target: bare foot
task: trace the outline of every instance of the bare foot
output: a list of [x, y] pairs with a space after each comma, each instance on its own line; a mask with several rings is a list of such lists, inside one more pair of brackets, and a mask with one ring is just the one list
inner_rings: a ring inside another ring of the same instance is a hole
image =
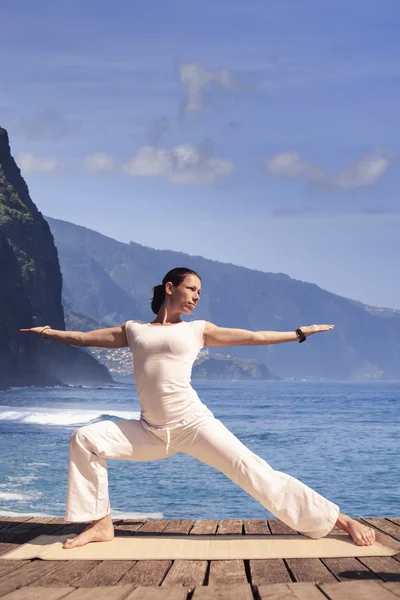
[[353, 519], [344, 514], [340, 513], [336, 525], [341, 529], [345, 531], [349, 534], [356, 545], [365, 546], [369, 546], [374, 544], [376, 538], [374, 529], [359, 523]]
[[114, 537], [114, 530], [111, 515], [107, 515], [101, 519], [93, 522], [78, 535], [72, 538], [68, 538], [63, 545], [64, 550], [85, 545], [91, 542], [111, 541]]

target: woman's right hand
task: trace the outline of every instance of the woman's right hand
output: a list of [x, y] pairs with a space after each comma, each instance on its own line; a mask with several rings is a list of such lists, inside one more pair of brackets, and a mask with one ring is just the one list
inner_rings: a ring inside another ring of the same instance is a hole
[[300, 328], [306, 337], [319, 332], [328, 331], [336, 328], [335, 327], [335, 326], [330, 324], [328, 325], [321, 325], [313, 324], [315, 325], [307, 326], [301, 326]]
[[26, 329], [20, 329], [19, 331], [22, 333], [35, 333], [41, 335], [41, 334], [43, 330], [45, 331], [52, 328], [48, 325], [45, 326], [35, 327], [34, 327]]

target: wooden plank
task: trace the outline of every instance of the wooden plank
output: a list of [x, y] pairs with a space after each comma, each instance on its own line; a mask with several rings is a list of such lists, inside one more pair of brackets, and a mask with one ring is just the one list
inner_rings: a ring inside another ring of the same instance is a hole
[[190, 535], [211, 535], [215, 534], [218, 527], [218, 520], [209, 520], [201, 519], [197, 520], [194, 526], [190, 531]]
[[[326, 600], [326, 596], [314, 585], [310, 583], [277, 583], [279, 584], [265, 585], [261, 585], [257, 587], [257, 594], [256, 596], [258, 600]], [[344, 597], [340, 600], [347, 600], [347, 597]]]
[[361, 563], [365, 565], [374, 572], [378, 574], [384, 582], [400, 582], [400, 562], [396, 560], [391, 557], [361, 557], [358, 559]]
[[322, 590], [330, 600], [396, 600], [396, 597], [389, 590], [385, 590], [380, 584], [374, 581], [366, 582], [355, 582], [351, 582], [327, 583], [320, 586]]
[[52, 518], [46, 523], [42, 523], [35, 521], [29, 521], [17, 524], [11, 528], [0, 530], [0, 542], [3, 542], [23, 544], [39, 535], [47, 535], [59, 530], [61, 525], [52, 523]]
[[216, 534], [219, 535], [225, 535], [234, 534], [239, 535], [243, 533], [243, 523], [241, 519], [224, 519], [220, 521]]
[[389, 591], [397, 597], [400, 597], [400, 583], [393, 583], [395, 582], [387, 583], [382, 583], [381, 581], [380, 585], [385, 589]]
[[131, 597], [130, 595], [134, 586], [128, 585], [126, 586], [101, 587], [91, 588], [79, 588], [72, 592], [65, 600], [125, 600]]
[[0, 543], [0, 556], [7, 553], [16, 548], [16, 544], [10, 543]]
[[[224, 585], [246, 584], [248, 583], [245, 568], [245, 564], [243, 560], [236, 559], [234, 560], [210, 560], [209, 585], [219, 586]], [[216, 535], [226, 535], [233, 534], [240, 535], [243, 531], [243, 523], [241, 519], [222, 519], [219, 524]]]
[[69, 593], [74, 591], [74, 587], [55, 588], [51, 589], [42, 587], [32, 588], [28, 588], [24, 587], [14, 591], [2, 597], [2, 600], [44, 600], [42, 599], [50, 600], [59, 600], [67, 597]]
[[386, 517], [388, 520], [398, 525], [400, 525], [400, 517]]
[[[133, 564], [123, 575], [119, 582], [121, 584], [131, 583], [137, 585], [160, 585], [165, 576], [172, 564], [172, 561], [167, 561], [157, 560], [153, 561], [149, 560], [142, 560], [144, 561], [133, 562]], [[144, 534], [149, 535], [157, 535], [162, 534], [170, 522], [169, 520], [148, 519], [145, 523], [136, 530], [140, 535]]]
[[6, 574], [11, 572], [16, 569], [20, 568], [26, 564], [30, 563], [29, 562], [28, 560], [3, 560], [1, 561], [0, 562], [0, 577]]
[[48, 572], [55, 569], [58, 561], [52, 561], [34, 560], [29, 562], [19, 569], [0, 577], [0, 596], [5, 594], [17, 588], [30, 585], [34, 581]]
[[[21, 522], [17, 522], [9, 520], [10, 521], [4, 521], [0, 523], [0, 531], [2, 532], [6, 529], [14, 527], [18, 524], [22, 523]], [[25, 520], [28, 521], [28, 518]]]
[[382, 518], [365, 518], [361, 519], [357, 519], [357, 521], [361, 522], [365, 525], [367, 524], [381, 531], [399, 541], [400, 541], [400, 526], [386, 519]]
[[53, 523], [56, 518], [54, 517], [31, 517], [28, 522], [30, 523], [41, 524]]
[[375, 573], [370, 570], [358, 560], [356, 558], [348, 557], [344, 557], [340, 558], [324, 558], [319, 560], [341, 581], [358, 580], [380, 580], [380, 577]]
[[209, 584], [210, 585], [218, 586], [240, 584], [248, 583], [243, 560], [233, 559], [228, 560], [214, 560], [210, 561]]
[[63, 518], [63, 517], [55, 517], [53, 521], [54, 524], [58, 524], [62, 525], [70, 523]]
[[[197, 586], [204, 584], [208, 566], [208, 561], [204, 560], [175, 560], [172, 565], [161, 585], [164, 587], [168, 587], [180, 585], [187, 587], [190, 590]], [[198, 520], [193, 527], [193, 521], [188, 522], [184, 528], [181, 524], [181, 529], [180, 533], [187, 533], [190, 535], [195, 535], [206, 534], [210, 535], [215, 534], [218, 524], [218, 520]], [[186, 521], [180, 521], [180, 523], [186, 523]], [[165, 531], [170, 530], [168, 526]]]
[[126, 535], [133, 534], [145, 524], [146, 520], [125, 520], [120, 523], [114, 526], [115, 535], [121, 537]]
[[[292, 581], [286, 565], [282, 559], [251, 559], [249, 562], [249, 572], [252, 585], [257, 585], [281, 583]], [[244, 528], [245, 534], [255, 535], [254, 534], [272, 535], [267, 523], [265, 519], [248, 519], [244, 521]]]
[[3, 516], [5, 517], [1, 517], [0, 520], [2, 522], [6, 522], [19, 523], [27, 521], [31, 519], [33, 517], [29, 516], [8, 516], [10, 517]]
[[153, 520], [149, 519], [136, 531], [142, 535], [143, 533], [149, 534], [158, 534], [163, 532], [169, 523], [169, 520], [161, 520], [155, 519]]
[[299, 535], [299, 532], [298, 532], [294, 530], [278, 519], [268, 519], [268, 525], [273, 535], [292, 535], [296, 534]]
[[79, 578], [74, 580], [73, 585], [77, 587], [100, 587], [116, 585], [126, 573], [130, 569], [137, 563], [137, 561], [123, 560], [106, 560], [102, 561], [92, 569], [84, 574]]
[[276, 584], [291, 583], [292, 581], [291, 577], [283, 559], [253, 559], [249, 561], [249, 566], [252, 585], [260, 586], [266, 584]]
[[335, 582], [337, 581], [335, 577], [319, 559], [305, 559], [299, 558], [297, 559], [285, 559], [285, 561], [295, 581], [295, 582], [324, 583]]
[[46, 527], [53, 529], [47, 533], [50, 535], [58, 535], [79, 534], [87, 527], [88, 523], [73, 523], [69, 524], [51, 524]]
[[189, 533], [193, 526], [194, 522], [193, 520], [171, 520], [170, 522], [164, 530], [162, 534], [189, 534]]
[[243, 525], [244, 523], [244, 533], [254, 535], [260, 534], [261, 535], [271, 535], [271, 533], [267, 523], [265, 519], [245, 519]]
[[125, 584], [129, 583], [138, 586], [159, 586], [168, 572], [172, 565], [172, 561], [168, 560], [140, 560], [129, 570], [124, 575], [119, 582], [119, 584]]
[[[131, 583], [139, 586], [144, 585], [149, 586], [160, 585], [166, 574], [172, 565], [172, 561], [166, 560], [142, 560], [137, 562], [124, 574], [119, 583], [122, 584]], [[142, 526], [137, 529], [137, 534], [156, 535], [162, 534], [170, 522], [170, 520], [154, 520], [148, 519]]]
[[205, 581], [208, 564], [208, 560], [175, 560], [172, 565], [161, 585], [164, 587], [168, 587], [180, 585], [187, 587], [190, 590], [197, 586], [204, 585]]
[[249, 584], [240, 584], [238, 585], [229, 585], [222, 587], [200, 586], [196, 588], [192, 597], [192, 600], [253, 600], [253, 595], [251, 587]]
[[68, 584], [77, 587], [74, 582], [77, 580], [100, 563], [99, 561], [87, 560], [69, 560], [67, 561], [57, 561], [59, 565], [57, 568], [45, 574], [30, 584], [31, 586], [52, 587], [57, 587]]
[[188, 590], [181, 587], [169, 588], [145, 587], [138, 587], [124, 600], [186, 600], [188, 596]]

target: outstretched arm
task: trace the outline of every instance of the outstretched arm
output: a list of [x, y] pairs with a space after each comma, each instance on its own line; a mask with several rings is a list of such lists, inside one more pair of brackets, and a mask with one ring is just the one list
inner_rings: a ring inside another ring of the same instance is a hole
[[[226, 346], [259, 345], [277, 344], [292, 341], [299, 341], [295, 331], [282, 332], [272, 331], [252, 331], [243, 329], [239, 329], [219, 327], [210, 322], [206, 322], [204, 330], [204, 346], [215, 346], [222, 347]], [[334, 325], [313, 325], [311, 326], [303, 326], [300, 328], [306, 337], [315, 333], [334, 329]]]
[[108, 328], [95, 330], [88, 332], [81, 332], [54, 330], [48, 326], [35, 327], [28, 329], [19, 329], [23, 333], [35, 333], [39, 334], [44, 338], [62, 342], [66, 344], [77, 346], [91, 346], [113, 348], [120, 348], [128, 346], [126, 334], [126, 323], [119, 326]]

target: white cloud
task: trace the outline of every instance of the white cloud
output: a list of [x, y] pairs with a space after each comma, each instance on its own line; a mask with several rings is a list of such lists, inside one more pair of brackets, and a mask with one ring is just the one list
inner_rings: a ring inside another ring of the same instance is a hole
[[166, 176], [172, 183], [202, 185], [212, 185], [218, 176], [231, 173], [234, 168], [234, 164], [231, 160], [224, 158], [213, 158], [201, 148], [183, 144], [170, 149], [164, 149], [148, 146], [142, 146], [134, 156], [125, 162], [122, 168], [125, 173], [132, 176]]
[[312, 181], [320, 180], [325, 175], [322, 169], [311, 162], [303, 160], [297, 152], [287, 152], [276, 155], [267, 161], [267, 170], [272, 174], [283, 177], [289, 178], [304, 179]]
[[198, 112], [204, 107], [204, 89], [207, 84], [211, 83], [215, 83], [227, 90], [234, 90], [237, 86], [231, 73], [226, 69], [221, 69], [213, 71], [206, 70], [200, 63], [188, 63], [180, 65], [180, 77], [182, 82], [185, 86], [187, 95], [184, 109], [187, 112]]
[[18, 156], [16, 161], [21, 170], [26, 172], [35, 173], [39, 173], [52, 174], [58, 172], [60, 165], [58, 158], [54, 156], [44, 156], [34, 155], [33, 153], [25, 152], [21, 152]]
[[330, 186], [345, 189], [353, 189], [361, 187], [366, 187], [374, 185], [383, 175], [389, 166], [389, 161], [382, 153], [378, 151], [360, 158], [351, 165], [344, 168], [333, 174], [328, 173], [326, 170], [312, 162], [302, 159], [298, 153], [293, 151], [279, 154], [267, 159], [266, 164], [267, 171], [271, 174], [285, 178], [296, 179], [302, 179], [312, 183], [319, 183]]
[[336, 186], [347, 189], [374, 185], [386, 171], [389, 165], [389, 160], [382, 155], [383, 154], [375, 153], [371, 155], [363, 157], [350, 166], [339, 172], [331, 178], [330, 183]]
[[114, 168], [115, 164], [113, 157], [107, 153], [97, 152], [85, 158], [83, 166], [85, 170], [93, 172], [105, 172], [110, 171]]

